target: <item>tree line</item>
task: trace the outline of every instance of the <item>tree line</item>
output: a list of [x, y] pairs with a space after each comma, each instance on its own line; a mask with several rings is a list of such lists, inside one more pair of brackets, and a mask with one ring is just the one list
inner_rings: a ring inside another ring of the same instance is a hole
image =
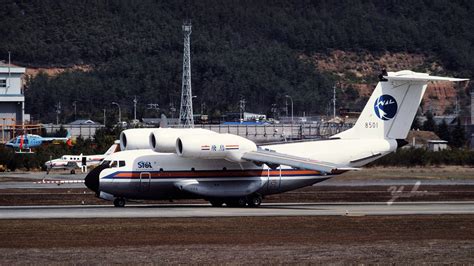
[[353, 0], [333, 1], [323, 0], [273, 1], [223, 0], [131, 1], [127, 0], [65, 1], [44, 0], [34, 1], [5, 0], [0, 11], [0, 58], [6, 59], [9, 50], [12, 54], [14, 63], [26, 66], [58, 66], [89, 65], [90, 71], [68, 71], [54, 77], [41, 74], [28, 81], [26, 88], [26, 110], [34, 119], [49, 122], [55, 121], [55, 104], [61, 101], [63, 108], [62, 120], [70, 120], [73, 110], [72, 103], [76, 100], [79, 115], [84, 118], [102, 119], [103, 109], [116, 114], [110, 103], [114, 101], [123, 105], [124, 116], [131, 118], [132, 99], [137, 95], [139, 102], [139, 115], [153, 115], [156, 110], [146, 109], [146, 103], [158, 103], [162, 112], [174, 117], [173, 108], [179, 110], [183, 40], [181, 26], [184, 19], [191, 19], [193, 27], [191, 38], [192, 64], [192, 83], [196, 109], [215, 116], [228, 111], [238, 111], [238, 101], [244, 97], [247, 101], [247, 110], [270, 114], [273, 104], [283, 109], [286, 95], [291, 95], [295, 103], [295, 114], [323, 114], [331, 97], [331, 89], [337, 77], [317, 72], [312, 63], [301, 59], [303, 55], [310, 56], [315, 53], [324, 53], [333, 49], [352, 50], [367, 50], [373, 53], [405, 51], [433, 55], [447, 67], [444, 71], [468, 77], [473, 76], [474, 66], [474, 2], [469, 0], [407, 1], [385, 0]]
[[[117, 127], [113, 129], [102, 128], [97, 130], [94, 136], [94, 139], [85, 139], [81, 137], [77, 138], [72, 146], [67, 145], [66, 143], [54, 144], [47, 143], [35, 148], [33, 154], [17, 153], [11, 148], [4, 146], [0, 146], [0, 165], [11, 171], [18, 169], [27, 170], [32, 170], [45, 169], [44, 163], [49, 160], [59, 158], [64, 155], [77, 155], [81, 154], [85, 155], [102, 154], [110, 147], [119, 136], [121, 128]], [[54, 136], [66, 136], [66, 129], [61, 129], [54, 133]]]

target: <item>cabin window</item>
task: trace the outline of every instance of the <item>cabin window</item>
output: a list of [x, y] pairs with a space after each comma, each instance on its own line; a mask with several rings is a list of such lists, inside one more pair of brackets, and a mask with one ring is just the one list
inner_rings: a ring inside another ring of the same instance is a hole
[[124, 167], [125, 165], [125, 161], [119, 161], [119, 167]]
[[191, 171], [195, 171], [195, 170], [194, 166], [192, 169], [191, 167]]
[[163, 172], [163, 168], [160, 168], [160, 172]]
[[0, 79], [0, 88], [6, 88], [7, 86], [7, 84], [6, 79]]

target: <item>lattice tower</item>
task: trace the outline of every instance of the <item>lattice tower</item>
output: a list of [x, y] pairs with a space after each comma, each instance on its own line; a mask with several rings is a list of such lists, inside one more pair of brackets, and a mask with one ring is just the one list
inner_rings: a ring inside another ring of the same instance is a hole
[[182, 27], [184, 35], [184, 43], [183, 66], [182, 89], [180, 110], [179, 123], [181, 127], [191, 128], [194, 127], [193, 114], [192, 100], [191, 77], [191, 65], [190, 46], [191, 24], [190, 22], [185, 22]]

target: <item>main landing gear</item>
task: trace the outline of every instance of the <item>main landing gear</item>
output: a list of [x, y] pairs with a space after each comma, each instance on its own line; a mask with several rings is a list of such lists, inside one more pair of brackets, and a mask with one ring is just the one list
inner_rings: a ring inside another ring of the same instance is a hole
[[115, 207], [124, 207], [126, 203], [126, 200], [123, 198], [120, 197], [115, 199], [114, 200], [113, 202]]
[[261, 205], [262, 201], [262, 196], [258, 194], [253, 194], [255, 195], [250, 195], [246, 197], [233, 198], [223, 199], [215, 199], [209, 200], [209, 201], [213, 207], [220, 207], [224, 204], [224, 202], [227, 207], [258, 207]]

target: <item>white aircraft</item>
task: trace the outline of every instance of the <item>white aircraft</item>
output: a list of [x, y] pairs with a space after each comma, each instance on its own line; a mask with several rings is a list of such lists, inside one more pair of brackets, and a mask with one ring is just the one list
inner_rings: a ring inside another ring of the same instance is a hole
[[112, 154], [112, 153], [116, 152], [119, 146], [119, 141], [115, 141], [115, 142], [104, 154], [92, 155], [87, 155], [85, 156], [81, 154], [79, 155], [64, 155], [60, 158], [52, 160], [45, 162], [45, 166], [48, 174], [51, 169], [70, 169], [70, 174], [75, 174], [75, 169], [84, 166], [88, 166], [86, 167], [92, 166], [99, 165], [102, 160], [107, 156]]
[[[114, 206], [123, 207], [128, 199], [160, 199], [167, 200], [187, 198], [202, 198], [207, 200], [214, 206], [259, 206], [266, 195], [280, 193], [315, 184], [339, 174], [362, 166], [396, 150], [407, 143], [405, 139], [429, 81], [465, 81], [465, 79], [439, 77], [405, 70], [406, 71], [383, 73], [378, 84], [353, 128], [335, 135], [326, 140], [279, 144], [259, 147], [250, 140], [231, 134], [220, 134], [202, 129], [143, 129], [123, 131], [120, 138], [123, 151], [112, 154], [86, 176], [84, 184], [101, 198], [114, 201]], [[145, 135], [149, 135], [149, 143], [146, 143]], [[146, 149], [148, 145], [153, 149]]]

